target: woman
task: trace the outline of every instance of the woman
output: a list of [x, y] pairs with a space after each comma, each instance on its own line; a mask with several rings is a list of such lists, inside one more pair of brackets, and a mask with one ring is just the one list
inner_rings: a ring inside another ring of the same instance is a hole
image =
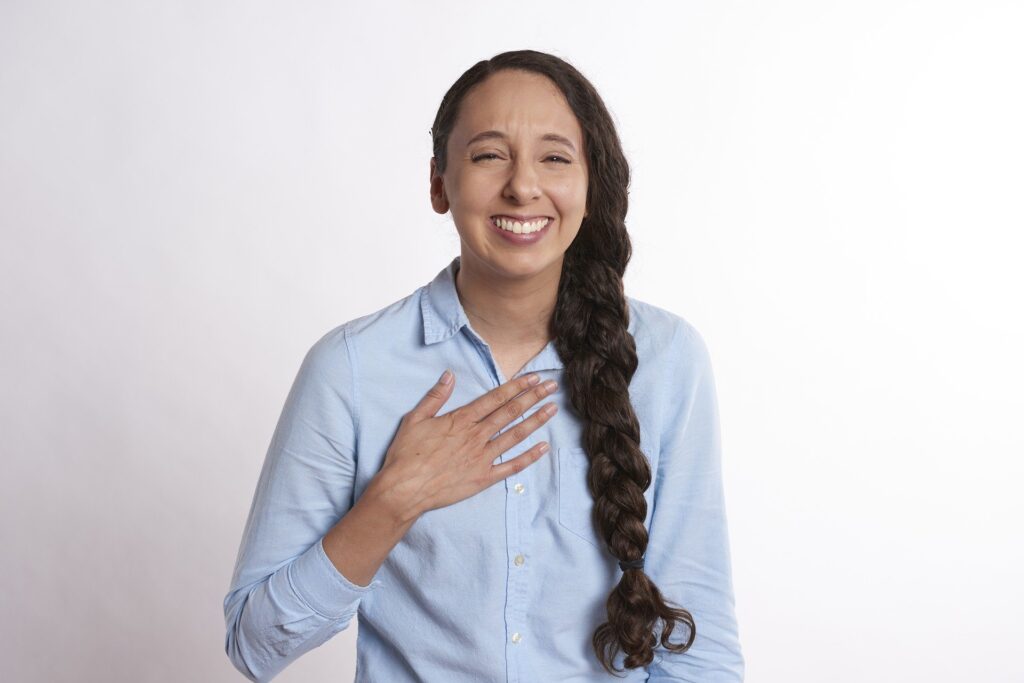
[[708, 351], [699, 333], [681, 317], [624, 295], [622, 277], [632, 252], [625, 224], [629, 171], [611, 118], [593, 86], [570, 64], [552, 55], [527, 50], [503, 53], [470, 67], [444, 96], [434, 123], [429, 195], [437, 213], [450, 212], [461, 239], [461, 253], [430, 283], [399, 302], [328, 331], [307, 353], [278, 424], [254, 495], [225, 609], [228, 656], [250, 680], [267, 681], [298, 657], [346, 628], [358, 610], [357, 682], [597, 681], [623, 678], [636, 681], [741, 681], [744, 672], [735, 619], [721, 473], [717, 400]]

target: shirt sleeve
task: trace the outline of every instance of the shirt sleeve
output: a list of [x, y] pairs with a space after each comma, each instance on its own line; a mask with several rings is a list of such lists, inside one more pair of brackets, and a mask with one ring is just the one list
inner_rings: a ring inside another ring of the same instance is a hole
[[352, 506], [356, 448], [357, 397], [354, 368], [344, 325], [326, 334], [307, 352], [288, 395], [263, 464], [243, 534], [229, 591], [223, 603], [226, 626], [225, 650], [233, 665], [251, 681], [267, 682], [303, 654], [320, 645], [348, 626], [363, 596], [382, 584], [376, 579], [367, 586], [357, 585], [341, 574], [326, 555], [321, 538]]
[[[649, 670], [649, 683], [683, 682], [716, 683], [738, 683], [744, 678], [744, 661], [739, 641], [732, 583], [731, 566], [721, 464], [721, 442], [717, 396], [709, 352], [699, 332], [685, 321], [674, 339], [671, 383], [660, 447], [648, 548], [648, 562], [653, 580], [666, 600], [689, 611], [694, 619], [696, 635], [692, 646], [680, 655], [657, 645]], [[677, 624], [669, 640], [673, 643], [685, 642], [689, 635], [685, 624]]]

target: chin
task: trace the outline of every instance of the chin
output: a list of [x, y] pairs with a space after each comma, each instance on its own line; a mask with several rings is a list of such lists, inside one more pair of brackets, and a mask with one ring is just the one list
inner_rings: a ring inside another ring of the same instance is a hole
[[551, 268], [554, 263], [561, 260], [549, 254], [522, 254], [509, 258], [503, 258], [492, 265], [495, 269], [501, 271], [511, 278], [526, 278], [536, 276]]

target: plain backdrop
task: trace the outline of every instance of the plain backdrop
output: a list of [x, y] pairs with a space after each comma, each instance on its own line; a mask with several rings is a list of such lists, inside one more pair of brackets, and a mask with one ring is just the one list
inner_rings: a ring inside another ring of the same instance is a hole
[[[507, 49], [534, 48], [566, 57], [593, 81], [613, 113], [633, 172], [628, 223], [636, 252], [626, 277], [627, 293], [682, 315], [706, 337], [719, 385], [726, 490], [741, 641], [751, 683], [1023, 681], [1024, 536], [1022, 250], [1024, 7], [1018, 2], [594, 2], [181, 2], [1, 1], [0, 6], [0, 445], [1, 449], [0, 680], [15, 682], [242, 681], [225, 655], [222, 605], [259, 471], [284, 400], [305, 352], [328, 329], [407, 296], [459, 253], [455, 226], [428, 206], [429, 129], [443, 92], [471, 64]], [[281, 682], [351, 681], [357, 623], [280, 674]]]

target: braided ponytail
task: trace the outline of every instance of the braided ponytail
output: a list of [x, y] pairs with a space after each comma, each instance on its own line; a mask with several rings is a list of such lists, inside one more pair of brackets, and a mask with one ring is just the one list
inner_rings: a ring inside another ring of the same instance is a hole
[[[634, 339], [628, 331], [628, 306], [621, 281], [629, 255], [629, 243], [624, 227], [619, 232], [626, 256], [615, 263], [599, 251], [612, 241], [578, 239], [566, 253], [557, 304], [552, 319], [552, 331], [559, 354], [566, 361], [563, 381], [574, 409], [583, 419], [583, 444], [589, 456], [588, 486], [594, 500], [593, 512], [596, 525], [611, 554], [627, 565], [621, 578], [606, 601], [608, 620], [596, 629], [591, 642], [605, 669], [613, 674], [612, 662], [620, 649], [625, 653], [625, 668], [644, 667], [652, 662], [657, 641], [654, 631], [660, 619], [666, 625], [659, 639], [664, 648], [681, 653], [690, 647], [695, 636], [695, 624], [688, 610], [670, 607], [642, 568], [628, 564], [640, 564], [648, 546], [648, 533], [644, 525], [648, 506], [643, 494], [651, 484], [651, 467], [640, 447], [639, 423], [629, 399], [629, 384], [638, 364]], [[678, 620], [688, 627], [688, 640], [681, 645], [668, 642]], [[581, 231], [593, 235], [595, 227], [585, 224]]]

